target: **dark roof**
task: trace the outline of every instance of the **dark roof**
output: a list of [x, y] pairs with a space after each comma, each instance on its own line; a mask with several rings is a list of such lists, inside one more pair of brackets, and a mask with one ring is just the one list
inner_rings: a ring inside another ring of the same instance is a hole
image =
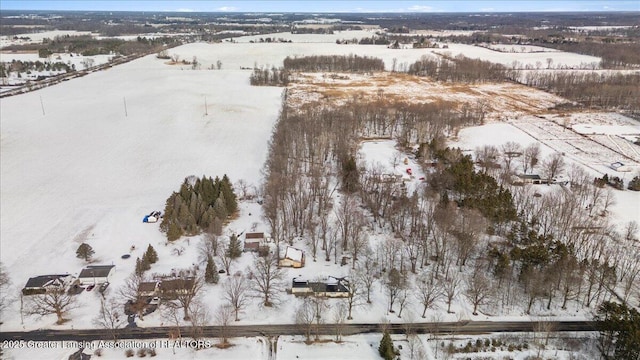
[[138, 286], [138, 291], [141, 292], [151, 292], [155, 291], [157, 286], [157, 282], [140, 282]]
[[264, 237], [264, 233], [262, 232], [259, 232], [255, 233], [247, 233], [246, 232], [245, 239], [263, 239]]
[[71, 275], [67, 274], [62, 274], [60, 275], [45, 275], [29, 278], [25, 286], [25, 288], [40, 288], [46, 285], [55, 280], [69, 276]]
[[259, 249], [260, 245], [260, 243], [258, 242], [245, 242], [244, 247], [244, 248], [249, 249]]
[[166, 280], [162, 281], [160, 286], [163, 291], [170, 291], [187, 290], [191, 290], [193, 287], [195, 282], [195, 278], [188, 278], [184, 279], [178, 279]]
[[313, 291], [313, 292], [317, 293], [324, 292], [347, 292], [348, 290], [344, 285], [340, 283], [336, 284], [329, 284], [322, 282], [310, 282], [309, 285]]
[[94, 265], [92, 266], [88, 266], [81, 271], [78, 277], [80, 278], [101, 277], [107, 277], [110, 272], [116, 265]]
[[541, 180], [540, 179], [542, 178], [539, 175], [535, 174], [521, 174], [517, 176], [523, 179]]

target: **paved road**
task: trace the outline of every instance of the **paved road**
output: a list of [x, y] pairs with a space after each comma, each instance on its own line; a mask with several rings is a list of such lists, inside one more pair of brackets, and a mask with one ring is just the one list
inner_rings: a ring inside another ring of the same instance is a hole
[[[524, 321], [510, 322], [463, 321], [459, 322], [396, 324], [342, 324], [341, 335], [346, 335], [381, 332], [382, 327], [386, 325], [391, 333], [405, 333], [408, 326], [418, 333], [461, 334], [477, 334], [495, 332], [530, 332], [543, 327], [537, 322], [528, 322]], [[43, 330], [24, 332], [0, 332], [0, 340], [51, 341], [73, 340], [78, 341], [107, 340], [113, 340], [114, 334], [119, 339], [142, 339], [169, 338], [169, 332], [176, 329], [169, 327], [121, 329], [113, 331], [101, 329], [73, 330]], [[241, 337], [291, 335], [304, 335], [306, 328], [300, 325], [288, 324], [280, 325], [251, 325], [229, 326], [225, 329], [218, 326], [207, 326], [202, 329], [202, 337], [220, 337], [223, 330], [227, 337]], [[555, 331], [595, 331], [593, 321], [551, 321], [545, 328]], [[321, 324], [318, 329], [318, 333], [324, 335], [331, 335], [336, 334], [336, 324]], [[181, 327], [181, 336], [190, 336], [193, 328], [187, 327]], [[312, 333], [316, 333], [317, 329], [313, 328]]]

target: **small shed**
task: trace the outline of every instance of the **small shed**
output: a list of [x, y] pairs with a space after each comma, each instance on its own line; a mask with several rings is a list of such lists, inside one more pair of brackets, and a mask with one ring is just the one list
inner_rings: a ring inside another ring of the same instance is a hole
[[115, 265], [91, 265], [84, 268], [80, 273], [78, 277], [81, 286], [92, 285], [100, 285], [105, 283], [110, 282], [112, 276], [115, 271]]
[[299, 268], [304, 267], [305, 263], [305, 255], [303, 250], [288, 246], [285, 251], [284, 257], [279, 260], [279, 266], [284, 267], [288, 267]]

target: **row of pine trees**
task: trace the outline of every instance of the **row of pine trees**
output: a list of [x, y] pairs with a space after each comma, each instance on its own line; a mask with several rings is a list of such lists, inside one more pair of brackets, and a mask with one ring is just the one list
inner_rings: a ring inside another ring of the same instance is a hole
[[174, 193], [167, 199], [163, 218], [160, 227], [161, 231], [166, 232], [168, 241], [174, 241], [184, 235], [193, 236], [205, 231], [216, 221], [222, 222], [237, 211], [237, 200], [231, 182], [225, 174], [222, 179], [203, 176], [202, 178], [189, 177], [184, 180], [179, 191]]

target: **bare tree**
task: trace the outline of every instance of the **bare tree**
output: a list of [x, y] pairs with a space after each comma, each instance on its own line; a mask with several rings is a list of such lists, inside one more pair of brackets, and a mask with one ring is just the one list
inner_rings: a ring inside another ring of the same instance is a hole
[[63, 287], [58, 289], [49, 289], [46, 293], [37, 295], [30, 295], [27, 299], [27, 314], [44, 316], [54, 314], [57, 316], [56, 324], [60, 325], [68, 320], [63, 317], [67, 312], [77, 307], [76, 296], [69, 294]]
[[227, 274], [227, 276], [231, 276], [230, 269], [230, 268], [235, 259], [230, 255], [232, 255], [230, 251], [229, 250], [229, 244], [225, 243], [220, 248], [220, 250], [218, 254], [218, 258], [222, 264]]
[[307, 344], [311, 342], [311, 336], [313, 324], [316, 319], [316, 314], [314, 305], [313, 305], [310, 297], [304, 297], [302, 304], [298, 308], [295, 315], [295, 323], [303, 327], [306, 340]]
[[229, 304], [221, 304], [217, 309], [214, 316], [215, 318], [215, 322], [220, 328], [220, 346], [225, 347], [229, 346], [228, 337], [228, 328], [230, 324], [233, 320], [234, 312], [233, 307]]
[[400, 318], [402, 317], [402, 313], [405, 307], [409, 304], [410, 304], [410, 295], [409, 291], [408, 286], [405, 286], [405, 287], [401, 289], [399, 293], [397, 298], [399, 307], [398, 316]]
[[522, 155], [523, 150], [520, 144], [512, 141], [509, 141], [502, 145], [503, 160], [505, 164], [505, 170], [510, 173], [512, 169], [512, 163], [513, 159]]
[[630, 221], [625, 225], [624, 232], [624, 238], [629, 241], [633, 241], [637, 240], [639, 226], [637, 221]]
[[[175, 289], [170, 290], [168, 294], [171, 297], [175, 297], [179, 305], [183, 309], [184, 315], [184, 321], [190, 321], [190, 308], [191, 304], [200, 294], [204, 282], [201, 277], [182, 277], [172, 281], [175, 287]], [[167, 284], [166, 280], [163, 284]], [[166, 292], [166, 289], [162, 290]]]
[[551, 180], [564, 170], [565, 164], [562, 154], [558, 153], [553, 153], [555, 154], [549, 156], [543, 163], [544, 168], [544, 172], [548, 181], [551, 182]]
[[401, 293], [406, 287], [407, 283], [405, 275], [395, 268], [392, 268], [389, 272], [386, 280], [384, 284], [386, 292], [389, 298], [389, 306], [388, 311], [391, 313], [394, 313], [393, 306], [398, 297]]
[[486, 145], [480, 148], [476, 148], [475, 153], [475, 159], [478, 164], [484, 173], [488, 173], [491, 169], [495, 167], [497, 158], [498, 158], [499, 150], [495, 146], [491, 145]]
[[466, 283], [467, 287], [465, 293], [464, 293], [467, 298], [473, 305], [473, 315], [478, 315], [477, 310], [478, 306], [484, 304], [485, 300], [490, 296], [492, 288], [490, 281], [484, 274], [483, 270], [477, 267], [471, 277], [467, 279]]
[[443, 289], [446, 300], [447, 306], [447, 313], [452, 313], [450, 307], [451, 309], [451, 304], [453, 299], [458, 295], [459, 291], [460, 278], [456, 273], [452, 273], [443, 283]]
[[341, 302], [336, 306], [334, 314], [334, 318], [336, 342], [341, 342], [342, 338], [342, 334], [345, 326], [345, 322], [347, 318], [347, 305]]
[[366, 293], [366, 301], [369, 305], [371, 302], [371, 292], [376, 280], [377, 274], [379, 270], [377, 264], [373, 255], [370, 249], [365, 250], [365, 257], [359, 261], [356, 269], [353, 273], [356, 280], [359, 284], [361, 284]]
[[355, 271], [351, 271], [346, 287], [348, 296], [345, 299], [346, 306], [348, 311], [347, 320], [352, 320], [352, 310], [356, 307], [363, 305], [363, 298], [362, 285], [358, 277], [355, 273]]
[[531, 173], [539, 162], [540, 152], [540, 148], [539, 143], [532, 143], [524, 149], [523, 154], [522, 162], [523, 168], [524, 173], [527, 173], [530, 169]]
[[263, 306], [272, 306], [277, 304], [279, 299], [279, 295], [284, 291], [284, 273], [278, 266], [278, 260], [275, 254], [270, 253], [263, 257], [255, 257], [252, 268], [247, 269], [247, 277], [250, 281], [252, 290], [256, 296], [263, 298]]
[[11, 299], [9, 295], [9, 289], [11, 282], [9, 277], [3, 264], [0, 261], [0, 317], [8, 305], [10, 303]]
[[219, 242], [219, 237], [214, 233], [212, 228], [214, 228], [213, 221], [206, 233], [204, 235], [200, 247], [201, 258], [203, 262], [207, 260], [209, 256], [213, 258], [217, 257], [219, 250], [220, 245]]
[[426, 318], [426, 311], [433, 306], [438, 299], [443, 295], [442, 283], [436, 279], [433, 273], [427, 273], [426, 271], [417, 276], [414, 294], [419, 302], [423, 307], [422, 318]]
[[93, 324], [105, 330], [110, 333], [114, 341], [118, 340], [117, 339], [117, 331], [124, 323], [123, 319], [124, 317], [119, 310], [121, 306], [118, 302], [111, 298], [107, 300], [101, 297], [100, 299], [101, 305], [99, 315], [93, 320]]
[[209, 322], [210, 317], [207, 306], [197, 299], [190, 303], [190, 307], [189, 311], [190, 315], [191, 331], [191, 335], [194, 340], [200, 339], [203, 335], [203, 329], [205, 325]]
[[245, 308], [249, 301], [248, 296], [249, 285], [244, 275], [242, 274], [237, 274], [232, 277], [227, 279], [227, 280], [224, 284], [224, 297], [230, 304], [233, 308], [235, 315], [235, 321], [239, 321], [239, 312]]
[[[161, 316], [164, 320], [169, 322], [173, 327], [170, 333], [171, 338], [176, 338], [180, 339], [182, 337], [181, 328], [181, 321], [180, 308], [179, 304], [173, 301], [163, 301], [160, 308]], [[175, 353], [175, 347], [174, 349], [174, 355]]]

